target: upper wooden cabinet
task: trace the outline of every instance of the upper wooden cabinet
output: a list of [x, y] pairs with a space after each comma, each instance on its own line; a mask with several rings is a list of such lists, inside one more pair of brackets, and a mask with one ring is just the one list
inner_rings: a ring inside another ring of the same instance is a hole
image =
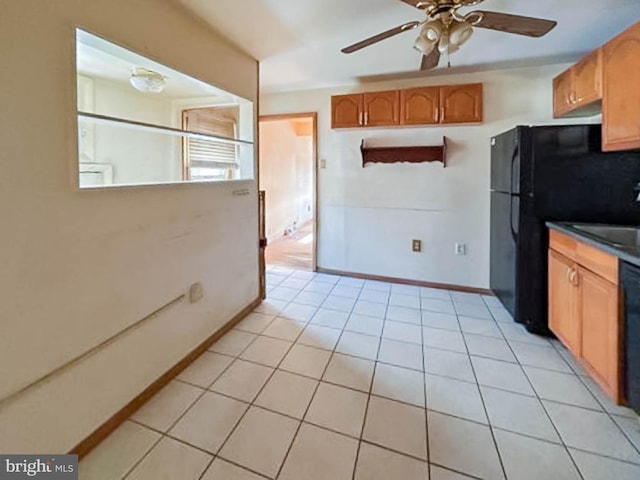
[[381, 126], [398, 125], [400, 116], [400, 92], [396, 90], [392, 91], [378, 92], [359, 94], [341, 95], [332, 97], [332, 128], [352, 128], [368, 126]]
[[639, 22], [604, 46], [604, 87], [603, 110], [603, 149], [606, 151], [636, 149], [640, 147], [640, 23]]
[[553, 99], [554, 117], [557, 118], [563, 116], [574, 108], [570, 100], [573, 84], [573, 72], [570, 68], [558, 76], [553, 81]]
[[601, 108], [601, 102], [603, 95], [603, 75], [602, 48], [591, 53], [576, 64], [555, 78], [553, 82], [554, 96], [554, 117], [567, 117], [591, 115], [597, 114]]
[[332, 96], [332, 128], [348, 128], [363, 126], [363, 105], [364, 99], [362, 94], [354, 94], [350, 95]]
[[445, 86], [440, 88], [440, 123], [446, 124], [467, 123], [481, 122], [483, 118], [483, 84], [469, 84], [467, 85]]
[[419, 87], [401, 91], [401, 116], [400, 123], [403, 125], [412, 125], [435, 124], [439, 123], [440, 119], [440, 87]]
[[363, 122], [363, 126], [383, 126], [398, 125], [400, 122], [400, 91], [395, 90], [393, 91], [375, 92], [363, 94], [363, 111], [364, 115]]
[[578, 108], [597, 102], [603, 98], [603, 49], [597, 49], [585, 57], [572, 68], [573, 72], [573, 97], [570, 98], [574, 105]]
[[332, 128], [375, 127], [381, 127], [401, 125], [416, 125], [474, 123], [482, 122], [483, 116], [483, 84], [464, 85], [427, 87], [399, 90], [336, 96], [332, 97]]

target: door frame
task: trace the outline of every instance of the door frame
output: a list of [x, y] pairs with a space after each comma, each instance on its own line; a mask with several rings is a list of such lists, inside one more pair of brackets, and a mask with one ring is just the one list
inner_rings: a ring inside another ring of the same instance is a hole
[[[311, 118], [312, 122], [312, 139], [313, 143], [312, 154], [312, 199], [313, 221], [312, 263], [312, 271], [316, 272], [318, 267], [317, 260], [317, 246], [319, 225], [318, 204], [319, 191], [318, 184], [318, 116], [317, 112], [304, 112], [298, 113], [271, 115], [263, 115], [259, 116], [258, 123], [273, 121], [302, 119]], [[262, 169], [258, 168], [258, 187], [260, 184], [259, 182]], [[260, 160], [258, 157], [258, 165], [260, 165]]]

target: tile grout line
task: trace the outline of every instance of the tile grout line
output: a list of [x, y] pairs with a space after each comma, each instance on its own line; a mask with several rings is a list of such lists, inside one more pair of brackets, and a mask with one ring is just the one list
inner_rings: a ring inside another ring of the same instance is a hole
[[[427, 359], [425, 349], [424, 338], [425, 338], [422, 312], [421, 310], [420, 316], [421, 328], [420, 326], [422, 346], [421, 346], [423, 373], [422, 372], [424, 401], [425, 411], [424, 409], [425, 419], [426, 445], [427, 451], [427, 478], [431, 479], [432, 476], [431, 471], [431, 448], [429, 434], [429, 423], [428, 419], [429, 413], [429, 408], [427, 388]], [[420, 298], [420, 302], [422, 306], [422, 301]]]
[[[465, 346], [473, 374], [476, 381], [476, 387], [478, 391], [485, 415], [487, 419], [488, 425], [493, 442], [503, 475], [505, 479], [508, 479], [506, 470], [498, 444], [492, 423], [491, 422], [485, 400], [480, 387], [475, 367], [471, 359], [471, 354], [469, 350], [466, 338], [463, 333], [461, 335]], [[459, 317], [457, 317], [461, 329], [462, 331], [462, 325], [460, 324]], [[454, 308], [455, 310], [455, 303]]]
[[[207, 392], [211, 392], [210, 388], [240, 357], [252, 345], [256, 342], [260, 335], [253, 332], [249, 332], [256, 334], [255, 338], [250, 341], [227, 366], [193, 403], [178, 418], [167, 430], [164, 436], [168, 436], [168, 434], [173, 428], [187, 413]], [[204, 475], [218, 456], [218, 454], [230, 436], [244, 417], [251, 407], [251, 403], [249, 405], [235, 424], [232, 430], [220, 447], [212, 456], [211, 460], [207, 465], [198, 478], [200, 480]], [[269, 327], [277, 317], [275, 314], [262, 331]], [[267, 384], [273, 373], [267, 380], [263, 386]], [[287, 279], [291, 277], [292, 273], [287, 276]], [[290, 301], [284, 308], [290, 304]]]
[[[640, 448], [633, 442], [631, 438], [623, 428], [616, 421], [613, 416], [614, 414], [610, 412], [591, 390], [588, 386], [586, 382], [582, 377], [578, 375], [577, 377], [586, 390], [594, 397], [598, 405], [600, 405], [603, 413], [605, 413], [611, 422], [615, 425], [625, 438], [635, 451], [640, 455]], [[598, 387], [596, 383], [596, 387]]]
[[[168, 434], [169, 432], [204, 395], [209, 391], [209, 387], [211, 387], [216, 380], [226, 372], [239, 356], [255, 342], [258, 337], [256, 334], [256, 337], [250, 341], [232, 361], [225, 367], [211, 384], [207, 388], [201, 389], [203, 388], [198, 386], [196, 387], [203, 390], [193, 402], [187, 407], [183, 413], [179, 415], [175, 421], [163, 432], [158, 430], [151, 429], [161, 434], [161, 436], [154, 446], [129, 470], [126, 473], [122, 478], [124, 480], [135, 471], [135, 470], [151, 452], [165, 437], [172, 438]], [[211, 460], [207, 465], [199, 478], [202, 477], [216, 457], [215, 453]], [[141, 423], [134, 420], [133, 421], [130, 416], [129, 420], [137, 423]], [[172, 381], [178, 381], [177, 377]], [[269, 324], [274, 320], [272, 319]], [[146, 424], [145, 427], [149, 428]]]
[[[385, 307], [385, 318], [382, 319], [382, 328], [380, 332], [380, 336], [378, 338], [378, 347], [376, 353], [376, 357], [373, 361], [373, 371], [369, 385], [369, 389], [365, 408], [364, 415], [357, 446], [356, 455], [353, 467], [352, 480], [355, 480], [361, 447], [363, 441], [363, 437], [366, 425], [369, 407], [372, 395], [372, 392], [378, 365], [377, 359], [378, 359], [381, 347], [386, 320], [386, 315], [388, 311], [391, 287], [387, 296], [387, 303]], [[363, 288], [366, 283], [363, 283]]]
[[[554, 442], [549, 440], [540, 438], [505, 428], [493, 427], [497, 430], [500, 430], [547, 443], [556, 445], [560, 445], [564, 446], [563, 441], [558, 442]], [[515, 392], [497, 387], [487, 386], [485, 384], [485, 388], [487, 388], [505, 392], [525, 397], [532, 398], [540, 398], [536, 395], [526, 395], [519, 392]], [[486, 423], [478, 422], [454, 415], [449, 414], [445, 412], [441, 412], [434, 410], [436, 412], [453, 418], [457, 418], [463, 420], [478, 424], [479, 425], [489, 426], [489, 425], [493, 426], [490, 422]], [[566, 405], [577, 408], [581, 408], [592, 411], [597, 411], [603, 413], [601, 410], [597, 410], [557, 401], [549, 400], [551, 403], [555, 403], [559, 404]], [[538, 369], [566, 375], [575, 375], [570, 373], [555, 371], [557, 370], [551, 370], [538, 367], [531, 367]], [[444, 375], [432, 374], [444, 378], [448, 378], [465, 382], [466, 383], [472, 384], [475, 382], [469, 382]], [[614, 460], [625, 461], [622, 460], [592, 452], [587, 452], [594, 455], [606, 458], [610, 458]], [[522, 364], [504, 361], [496, 359], [491, 359], [496, 361], [500, 361], [503, 363], [509, 363], [509, 364], [522, 366]], [[398, 399], [389, 399], [410, 406], [416, 406]], [[350, 387], [342, 385], [336, 384], [338, 386], [351, 389]], [[453, 353], [459, 353], [461, 352], [451, 351]], [[634, 465], [636, 465], [632, 462], [626, 462]], [[402, 366], [396, 366], [402, 368], [407, 368]], [[342, 353], [345, 355], [350, 356], [352, 355]], [[490, 357], [480, 357], [483, 358], [492, 358]], [[554, 425], [554, 429], [556, 428], [552, 421], [552, 425]], [[557, 438], [561, 438], [559, 434]], [[384, 396], [383, 396], [383, 398], [389, 398]], [[414, 371], [414, 369], [408, 369]], [[330, 381], [325, 383], [331, 383]], [[535, 392], [535, 389], [531, 390]], [[378, 362], [381, 363], [387, 363], [383, 362]], [[460, 333], [464, 332], [458, 331]], [[353, 389], [355, 391], [359, 390]], [[477, 355], [473, 355], [477, 357]]]
[[[317, 380], [313, 393], [298, 425], [274, 478], [274, 479], [278, 479], [280, 476], [300, 431], [311, 406], [326, 372], [342, 335], [345, 329], [343, 329], [335, 342], [334, 347], [320, 376]], [[330, 292], [337, 286], [340, 280], [333, 285], [333, 286]], [[355, 301], [354, 303], [354, 309], [355, 307]], [[345, 324], [348, 320], [348, 316]], [[341, 279], [345, 277], [340, 277]]]
[[[131, 422], [161, 435], [158, 439], [133, 466], [122, 478], [128, 477], [157, 446], [165, 437], [189, 446], [213, 457], [199, 477], [202, 478], [216, 458], [223, 460], [265, 478], [269, 478], [263, 474], [256, 472], [249, 468], [235, 462], [224, 459], [218, 455], [235, 431], [250, 409], [254, 407], [293, 419], [299, 423], [288, 449], [278, 471], [276, 478], [280, 475], [303, 423], [353, 439], [355, 437], [304, 420], [316, 395], [321, 382], [363, 394], [363, 391], [355, 388], [323, 380], [329, 365], [337, 353], [352, 358], [365, 359], [370, 362], [372, 359], [337, 351], [338, 345], [345, 331], [352, 332], [346, 328], [359, 300], [360, 301], [383, 304], [379, 302], [372, 302], [367, 299], [361, 299], [362, 292], [366, 290], [366, 280], [361, 283], [357, 298], [332, 293], [343, 278], [350, 278], [339, 276], [335, 283], [327, 282], [320, 282], [331, 286], [327, 293], [321, 292], [307, 292], [324, 295], [322, 302], [318, 305], [306, 304], [302, 302], [296, 302], [296, 299], [313, 280], [313, 276], [307, 279], [293, 277], [297, 271], [293, 270], [281, 280], [279, 285], [289, 279], [306, 280], [305, 287], [294, 289], [299, 291], [296, 296], [289, 300], [274, 299], [283, 304], [282, 308], [278, 308], [275, 315], [272, 310], [268, 313], [256, 312], [273, 317], [260, 332], [247, 331], [255, 337], [235, 356], [209, 350], [207, 351], [231, 358], [231, 362], [219, 373], [209, 386], [203, 389], [202, 386], [193, 384], [187, 381], [176, 378], [175, 381], [204, 390], [172, 424], [164, 433], [130, 418]], [[206, 393], [213, 393], [242, 402], [247, 405], [246, 409], [217, 451], [213, 455], [208, 451], [172, 436], [169, 432], [193, 407]], [[254, 404], [272, 378], [277, 370], [306, 378], [310, 378], [317, 382], [313, 393], [301, 420], [297, 418]], [[264, 366], [273, 369], [271, 373], [250, 403], [223, 393], [216, 392], [210, 389], [213, 385], [230, 367], [237, 360]], [[547, 410], [525, 371], [524, 366], [516, 356], [516, 363], [479, 355], [471, 355], [466, 344], [465, 332], [461, 329], [460, 318], [456, 308], [458, 303], [469, 305], [479, 305], [475, 302], [458, 302], [448, 294], [455, 313], [456, 320], [460, 328], [458, 331], [465, 342], [466, 354], [470, 361], [473, 357], [485, 358], [510, 364], [517, 364], [523, 372], [534, 393], [534, 397], [503, 389], [489, 386], [485, 388], [508, 392], [530, 398], [536, 398], [542, 406], [556, 433], [561, 444], [510, 430], [506, 428], [494, 427], [489, 419], [487, 408], [482, 394], [473, 363], [470, 362], [474, 376], [476, 380], [475, 384], [479, 391], [487, 419], [489, 425], [442, 412], [438, 413], [451, 417], [490, 427], [496, 450], [500, 460], [503, 471], [506, 474], [501, 455], [494, 433], [494, 429], [508, 432], [554, 445], [562, 445], [569, 455], [580, 476], [582, 475], [569, 449], [560, 435]], [[302, 345], [317, 350], [330, 351], [330, 356], [319, 379], [295, 372], [289, 372], [280, 368], [282, 363], [291, 350], [295, 345]], [[418, 371], [401, 365], [378, 361], [387, 321], [396, 322], [407, 325], [418, 325], [407, 321], [391, 319], [387, 318], [391, 304], [391, 296], [393, 292], [393, 283], [391, 287], [389, 291], [379, 290], [368, 290], [377, 292], [381, 295], [386, 293], [387, 301], [385, 305], [385, 315], [382, 319], [382, 329], [378, 337], [378, 347], [371, 379], [369, 383], [369, 389], [366, 403], [363, 422], [358, 440], [358, 444], [352, 478], [355, 478], [361, 443], [370, 444], [418, 460], [424, 460], [363, 439], [369, 405], [372, 397], [379, 397], [372, 393], [377, 371], [378, 363], [391, 365], [411, 371]], [[259, 337], [282, 340], [292, 343], [275, 367], [250, 360], [241, 358], [241, 355], [255, 343]], [[331, 350], [303, 344], [298, 342], [303, 333], [310, 325], [315, 325], [341, 332], [340, 333]], [[417, 310], [420, 314], [420, 325], [422, 342], [420, 346], [422, 351], [422, 373], [424, 384], [425, 417], [426, 421], [427, 462], [429, 471], [431, 474], [431, 453], [429, 447], [428, 424], [428, 399], [426, 377], [426, 359], [424, 340], [424, 333], [422, 319], [424, 313], [445, 314], [452, 315], [448, 312], [441, 312], [419, 309], [404, 305], [392, 305], [396, 307]], [[263, 334], [278, 318], [291, 321], [303, 327], [294, 339]], [[347, 314], [345, 324], [340, 329], [320, 324], [311, 324], [312, 319], [321, 309], [343, 313]], [[298, 319], [289, 318], [283, 315], [284, 310], [293, 304], [314, 308], [314, 313], [304, 323]], [[480, 336], [488, 338], [500, 338], [506, 342], [511, 352], [515, 357], [515, 352], [512, 347], [511, 341], [507, 339], [501, 326], [503, 322], [496, 320], [493, 309], [488, 304], [485, 298], [481, 296], [484, 305], [491, 315], [492, 319], [476, 317], [470, 317], [475, 320], [484, 321], [491, 321], [497, 324], [501, 337], [480, 334]], [[596, 404], [602, 406], [602, 411], [551, 400], [550, 402], [602, 413], [606, 414], [611, 421], [621, 430], [623, 435], [636, 450], [639, 450], [623, 429], [614, 419], [614, 414], [606, 409], [603, 403], [596, 397]], [[330, 295], [354, 301], [350, 312], [322, 306]], [[552, 341], [544, 348], [552, 348], [563, 360], [574, 374], [589, 392], [591, 396], [595, 397], [595, 395], [586, 384], [584, 379], [558, 350], [557, 346]], [[574, 450], [585, 452], [592, 455], [617, 461], [637, 466], [636, 463], [592, 452], [578, 448]], [[417, 296], [421, 308], [423, 299], [444, 300], [440, 298], [423, 297], [420, 290], [418, 295], [399, 293], [405, 295]], [[531, 367], [555, 373], [571, 375], [573, 374], [531, 365]], [[388, 400], [415, 407], [416, 405], [399, 400], [391, 398]], [[409, 345], [416, 345], [415, 343], [394, 339], [389, 339]], [[351, 333], [373, 337], [377, 336], [355, 331]], [[444, 351], [449, 351], [455, 353], [461, 353], [451, 350], [441, 349], [437, 347], [428, 347]], [[432, 374], [437, 376], [459, 380], [445, 375]], [[441, 467], [454, 472], [456, 471], [445, 466]], [[531, 342], [520, 342], [531, 345], [537, 345]], [[293, 290], [293, 287], [285, 287]], [[468, 315], [461, 315], [467, 318]], [[440, 327], [430, 327], [438, 329]], [[348, 285], [347, 287], [356, 288]], [[474, 382], [465, 382], [471, 384]], [[511, 340], [517, 342], [519, 340]], [[389, 397], [379, 396], [383, 398]]]
[[[575, 376], [594, 400], [600, 406], [601, 410], [563, 402], [555, 400], [543, 399], [548, 402], [599, 413], [605, 413], [635, 450], [640, 454], [640, 451], [626, 433], [615, 421], [612, 417], [612, 415], [589, 388], [584, 379], [559, 351], [557, 347], [550, 341], [552, 347], [567, 365], [573, 373], [572, 374], [545, 369], [533, 366], [529, 366], [529, 368], [535, 368], [556, 373]], [[638, 463], [628, 461], [575, 447], [570, 447], [566, 444], [559, 431], [552, 419], [545, 404], [534, 387], [523, 365], [519, 361], [518, 363], [534, 392], [536, 397], [541, 405], [566, 451], [579, 474], [581, 478], [584, 478], [582, 472], [578, 466], [571, 452], [570, 448], [588, 453], [597, 456], [627, 463], [634, 465], [638, 465]], [[510, 350], [516, 355], [508, 341]]]
[[[254, 405], [255, 400], [258, 398], [277, 370], [277, 367], [268, 367], [274, 369], [269, 375], [266, 380], [258, 391], [253, 397], [252, 402], [242, 402], [248, 405], [247, 406], [243, 413], [235, 423], [233, 427], [227, 435], [214, 454], [214, 457], [208, 466], [202, 473], [199, 479], [201, 479], [215, 459], [216, 458], [220, 458], [225, 461], [229, 461], [228, 460], [218, 455], [222, 450], [247, 414]], [[279, 363], [281, 363], [295, 344], [293, 342]], [[242, 401], [228, 395], [223, 396], [239, 401]], [[212, 393], [223, 395], [220, 393], [212, 391]], [[242, 360], [238, 356], [235, 360]], [[256, 408], [262, 408], [256, 405], [255, 405]]]
[[[509, 429], [504, 427], [494, 426], [495, 429], [525, 437], [554, 445], [563, 446], [561, 441], [553, 441], [543, 438]], [[487, 427], [491, 424], [481, 422], [442, 411], [433, 409], [428, 410], [451, 418], [452, 418]], [[177, 437], [172, 436], [136, 420], [130, 419], [129, 421], [147, 429], [191, 446], [190, 443]], [[409, 403], [405, 401], [377, 394], [371, 393], [371, 396], [395, 402], [409, 407], [420, 408], [418, 405]], [[355, 393], [367, 394], [368, 392], [344, 385], [332, 382], [323, 379], [319, 382], [349, 390]], [[301, 419], [286, 413], [281, 412], [265, 406], [256, 404], [255, 407], [280, 415], [284, 416], [296, 421], [300, 421]], [[329, 431], [354, 439], [359, 438], [333, 429], [328, 427], [305, 420], [304, 422]], [[571, 448], [589, 453], [593, 455], [616, 460], [634, 465], [640, 465], [637, 463], [620, 459], [606, 455], [599, 454], [575, 447]], [[246, 401], [228, 394], [210, 390], [207, 392], [249, 405]], [[536, 398], [519, 393], [492, 387], [484, 387], [528, 398]], [[280, 371], [318, 382], [319, 379], [284, 370]], [[472, 382], [466, 382], [450, 377], [433, 374], [428, 374], [444, 378], [451, 379], [472, 385]], [[392, 448], [377, 444], [371, 441], [364, 441], [368, 443], [396, 452]], [[176, 380], [182, 383], [195, 387], [202, 388], [197, 385], [181, 380]], [[419, 459], [407, 453], [397, 452], [409, 457]], [[339, 351], [334, 353], [342, 355]], [[201, 447], [194, 446], [195, 448], [202, 449]], [[210, 454], [210, 451], [203, 450]], [[267, 366], [262, 364], [256, 365]]]
[[[214, 458], [220, 458], [226, 461], [223, 457], [219, 457], [219, 454], [223, 449], [240, 424], [252, 407], [262, 408], [255, 404], [255, 402], [266, 387], [275, 374], [276, 371], [278, 371], [279, 367], [285, 359], [296, 344], [297, 339], [302, 335], [303, 329], [291, 344], [276, 366], [277, 367], [268, 367], [273, 369], [273, 370], [251, 401], [248, 406], [219, 447], [216, 452]], [[262, 330], [261, 334], [257, 334], [255, 341], [268, 327], [273, 321]], [[210, 467], [210, 464], [203, 472], [199, 479], [200, 480], [202, 479], [202, 477]], [[292, 439], [291, 445], [288, 447], [290, 448], [297, 435], [297, 430]], [[240, 355], [246, 351], [246, 347], [238, 356], [236, 360], [240, 359]], [[287, 308], [294, 301], [290, 301], [287, 305], [283, 310]], [[317, 312], [320, 307], [315, 307], [314, 316]], [[284, 463], [284, 459], [280, 467], [281, 468]], [[210, 462], [213, 463], [213, 460]], [[307, 284], [311, 282], [309, 281]], [[273, 319], [277, 318], [277, 316]], [[277, 478], [277, 476], [273, 478]], [[299, 424], [298, 427], [299, 430]]]
[[518, 359], [513, 349], [507, 340], [508, 347], [518, 362], [518, 366], [526, 379], [535, 396], [546, 415], [560, 441], [571, 461], [580, 479], [584, 480], [584, 477], [563, 438], [559, 430], [548, 411], [547, 407], [543, 402], [525, 369]]

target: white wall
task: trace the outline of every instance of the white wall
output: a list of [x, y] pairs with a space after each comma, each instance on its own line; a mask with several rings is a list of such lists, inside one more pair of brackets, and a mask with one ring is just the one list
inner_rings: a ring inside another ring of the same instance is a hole
[[[113, 184], [162, 183], [182, 180], [182, 163], [181, 138], [154, 132], [145, 132], [112, 125], [95, 124], [94, 143], [95, 162], [113, 165]], [[173, 109], [171, 101], [155, 97], [151, 94], [146, 94], [136, 91], [127, 84], [123, 85], [101, 79], [94, 79], [94, 113], [152, 124], [169, 126], [173, 124]]]
[[[490, 137], [520, 124], [547, 124], [552, 122], [552, 78], [568, 65], [556, 65], [542, 68], [522, 69], [367, 84], [362, 86], [266, 95], [261, 97], [261, 115], [317, 111], [319, 130], [319, 158], [326, 160], [327, 168], [319, 171], [319, 212], [318, 265], [323, 268], [417, 280], [487, 288], [489, 284]], [[482, 125], [472, 126], [330, 130], [330, 95], [418, 86], [455, 84], [484, 82], [485, 121]], [[440, 145], [444, 135], [449, 141], [448, 165], [445, 170], [440, 163], [406, 164], [370, 164], [363, 169], [359, 147], [361, 140], [377, 146]], [[454, 256], [454, 242], [467, 243], [468, 255]], [[423, 253], [412, 253], [411, 239], [423, 240]]]
[[[74, 45], [77, 25], [176, 69], [245, 98], [257, 100], [257, 62], [234, 48], [172, 2], [161, 0], [20, 0], [0, 0], [0, 146], [0, 159], [4, 172], [0, 179], [0, 297], [0, 451], [5, 453], [66, 452], [80, 441], [258, 296], [257, 215], [257, 183], [173, 185], [81, 191], [77, 188], [78, 169]], [[197, 280], [204, 284], [205, 297], [198, 304], [177, 303], [91, 357], [10, 400], [2, 399], [180, 296]], [[249, 195], [233, 196], [236, 189], [248, 189]]]
[[261, 121], [260, 130], [260, 189], [266, 191], [266, 232], [269, 242], [283, 236], [285, 229], [292, 227], [295, 223], [298, 227], [312, 218], [312, 190], [313, 142], [311, 136], [298, 136], [290, 120]]
[[313, 182], [314, 154], [313, 150], [314, 146], [312, 136], [301, 135], [297, 136], [295, 144], [296, 150], [296, 165], [298, 174], [297, 187], [297, 217], [298, 227], [313, 219]]

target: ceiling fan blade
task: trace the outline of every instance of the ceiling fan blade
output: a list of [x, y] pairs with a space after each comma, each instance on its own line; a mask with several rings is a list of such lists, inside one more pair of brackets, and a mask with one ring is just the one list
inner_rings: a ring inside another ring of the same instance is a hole
[[434, 48], [428, 55], [423, 55], [421, 65], [419, 70], [424, 71], [437, 67], [439, 63], [441, 55], [438, 48]]
[[477, 27], [495, 30], [509, 33], [534, 37], [541, 37], [545, 35], [557, 25], [557, 22], [549, 20], [488, 11], [473, 11], [472, 14], [481, 14], [483, 19], [473, 26]]
[[376, 43], [417, 27], [421, 24], [421, 22], [413, 21], [399, 26], [366, 39], [340, 50], [344, 53], [349, 54]]

